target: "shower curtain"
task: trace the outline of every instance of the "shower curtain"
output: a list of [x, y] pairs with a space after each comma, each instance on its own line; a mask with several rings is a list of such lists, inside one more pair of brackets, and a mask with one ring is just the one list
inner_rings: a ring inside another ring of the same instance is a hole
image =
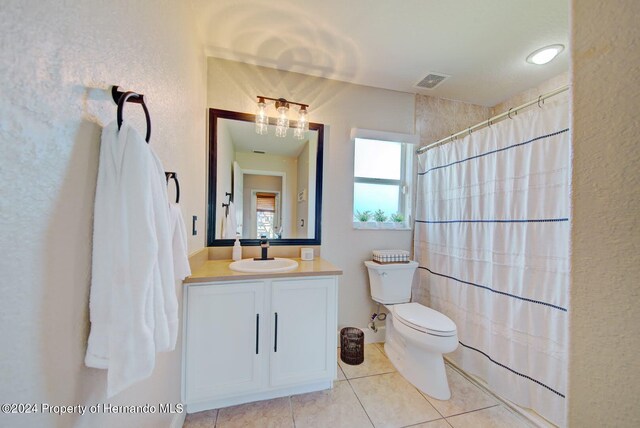
[[567, 388], [568, 306], [570, 229], [570, 160], [569, 103], [566, 99], [546, 102], [541, 108], [534, 107], [459, 140], [429, 150], [418, 156], [419, 165], [415, 233], [415, 254], [419, 267], [422, 302], [450, 317], [457, 324], [459, 348], [448, 356], [462, 369], [484, 380], [494, 392], [518, 405], [532, 409], [556, 425], [565, 426], [565, 395]]

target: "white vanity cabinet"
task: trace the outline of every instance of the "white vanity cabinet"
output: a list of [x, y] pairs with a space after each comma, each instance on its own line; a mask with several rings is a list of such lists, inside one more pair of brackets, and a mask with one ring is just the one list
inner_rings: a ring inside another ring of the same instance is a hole
[[255, 281], [202, 286], [190, 286], [188, 290], [188, 309], [186, 313], [186, 342], [185, 357], [187, 396], [188, 401], [198, 401], [253, 391], [262, 387], [263, 379], [259, 345], [260, 333], [260, 319], [264, 314], [264, 283]]
[[336, 370], [336, 341], [337, 335], [335, 293], [334, 279], [330, 278], [314, 278], [302, 280], [294, 279], [273, 280], [271, 284], [271, 309], [274, 325], [274, 344], [270, 360], [270, 385], [275, 387], [328, 378], [332, 380]]
[[337, 276], [303, 276], [253, 280], [230, 280], [186, 285], [184, 302], [183, 373], [183, 398], [189, 413], [253, 401], [330, 388], [336, 374], [337, 320]]

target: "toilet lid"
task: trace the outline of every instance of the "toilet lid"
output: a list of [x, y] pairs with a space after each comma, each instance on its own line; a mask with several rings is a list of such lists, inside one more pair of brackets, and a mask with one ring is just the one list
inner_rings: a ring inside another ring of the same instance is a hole
[[456, 332], [456, 325], [450, 318], [439, 312], [415, 302], [399, 304], [393, 306], [395, 316], [402, 322], [415, 329], [426, 332], [433, 332], [437, 334], [444, 335]]

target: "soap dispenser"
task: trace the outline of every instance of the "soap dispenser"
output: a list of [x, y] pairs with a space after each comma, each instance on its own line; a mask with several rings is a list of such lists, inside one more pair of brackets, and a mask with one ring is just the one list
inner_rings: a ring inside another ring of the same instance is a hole
[[236, 235], [236, 237], [232, 252], [232, 259], [235, 261], [241, 260], [242, 256], [242, 250], [239, 238], [239, 235]]

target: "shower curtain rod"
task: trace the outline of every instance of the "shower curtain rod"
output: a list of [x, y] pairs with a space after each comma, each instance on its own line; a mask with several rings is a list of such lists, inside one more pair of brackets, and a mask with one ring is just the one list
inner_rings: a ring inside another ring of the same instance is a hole
[[464, 130], [451, 135], [451, 136], [444, 138], [426, 146], [424, 146], [416, 150], [416, 154], [420, 154], [430, 149], [452, 141], [458, 138], [458, 137], [470, 134], [474, 131], [484, 128], [506, 118], [511, 118], [511, 114], [516, 115], [519, 111], [536, 104], [541, 107], [540, 103], [549, 98], [566, 91], [570, 88], [570, 85], [566, 85], [548, 93], [541, 95], [536, 99], [514, 108], [510, 108], [508, 111], [495, 116], [470, 127]]

